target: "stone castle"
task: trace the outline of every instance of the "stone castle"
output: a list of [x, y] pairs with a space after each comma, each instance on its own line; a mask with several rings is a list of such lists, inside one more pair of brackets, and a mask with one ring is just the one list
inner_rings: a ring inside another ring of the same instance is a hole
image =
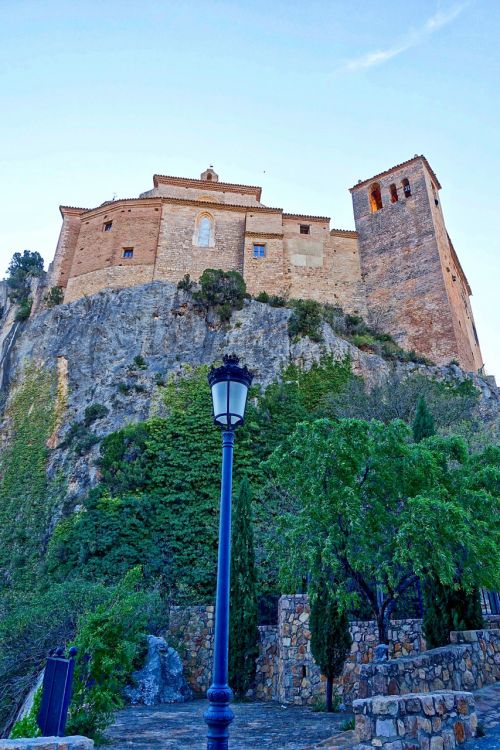
[[197, 179], [153, 175], [154, 188], [134, 198], [108, 201], [95, 208], [60, 207], [63, 223], [54, 259], [49, 270], [49, 285], [63, 287], [65, 303], [110, 288], [120, 288], [162, 280], [177, 282], [186, 274], [197, 280], [206, 268], [240, 271], [252, 296], [264, 291], [271, 295], [315, 300], [344, 308], [346, 312], [364, 317], [373, 324], [392, 334], [401, 347], [421, 353], [441, 365], [456, 359], [465, 370], [478, 371], [484, 367], [469, 298], [472, 292], [447, 232], [438, 194], [441, 185], [424, 155], [411, 159], [351, 187], [356, 231], [331, 229], [329, 217], [294, 214], [262, 204], [260, 187], [221, 182], [211, 166]]

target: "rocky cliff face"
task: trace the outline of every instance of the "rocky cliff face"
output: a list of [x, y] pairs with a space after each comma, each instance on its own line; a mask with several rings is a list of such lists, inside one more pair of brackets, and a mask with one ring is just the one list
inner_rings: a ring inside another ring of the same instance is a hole
[[[3, 420], [0, 428], [6, 441], [9, 431], [9, 402], [28, 364], [56, 372], [61, 406], [55, 432], [50, 439], [51, 454], [49, 473], [62, 469], [67, 478], [70, 498], [75, 502], [96, 479], [98, 448], [94, 446], [84, 457], [72, 457], [61, 444], [71, 425], [83, 419], [86, 407], [96, 403], [108, 406], [109, 413], [94, 424], [94, 432], [101, 437], [129, 423], [145, 419], [153, 413], [162, 413], [157, 385], [170, 375], [180, 375], [188, 368], [211, 363], [228, 353], [235, 353], [255, 372], [255, 381], [264, 386], [277, 379], [285, 366], [294, 363], [308, 367], [327, 353], [337, 360], [350, 356], [354, 372], [364, 377], [369, 386], [387, 379], [392, 365], [377, 356], [365, 353], [335, 335], [328, 325], [323, 325], [323, 342], [316, 343], [304, 338], [292, 343], [288, 335], [287, 324], [291, 311], [247, 300], [242, 311], [234, 312], [229, 325], [221, 325], [218, 319], [194, 307], [190, 295], [165, 282], [155, 282], [134, 288], [101, 292], [95, 296], [40, 312], [22, 325], [15, 323], [13, 313], [6, 304], [0, 331], [0, 371], [2, 371]], [[481, 390], [481, 408], [487, 417], [498, 408], [498, 390], [491, 384], [475, 376], [475, 383]], [[415, 365], [399, 365], [404, 369], [422, 369], [442, 378], [445, 368], [427, 368]], [[140, 354], [146, 366], [136, 367], [133, 359]], [[463, 376], [457, 367], [456, 376]]]

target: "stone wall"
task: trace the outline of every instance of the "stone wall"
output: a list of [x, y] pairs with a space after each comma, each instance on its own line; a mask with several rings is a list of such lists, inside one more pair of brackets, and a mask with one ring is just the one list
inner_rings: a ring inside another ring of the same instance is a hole
[[[307, 705], [324, 696], [324, 679], [311, 654], [309, 622], [310, 610], [307, 595], [289, 595], [280, 597], [278, 608], [278, 625], [259, 627], [260, 637], [256, 682], [252, 695], [260, 700], [276, 700], [288, 704]], [[198, 606], [186, 608], [175, 607], [171, 609], [167, 639], [178, 651], [183, 661], [187, 681], [195, 693], [204, 694], [210, 685], [212, 667], [213, 647], [214, 608]], [[378, 643], [378, 635], [375, 622], [354, 621], [350, 625], [352, 641], [351, 653], [346, 661], [343, 678], [338, 682], [337, 689], [340, 694], [345, 688], [349, 694], [359, 682], [359, 667], [372, 661], [375, 647]], [[394, 620], [389, 631], [391, 656], [416, 655], [426, 646], [421, 633], [421, 620]]]
[[425, 695], [415, 694], [386, 697], [379, 696], [354, 702], [355, 724], [356, 736], [360, 743], [359, 750], [374, 747], [389, 750], [453, 750], [456, 746], [475, 736], [477, 721], [473, 695], [468, 692], [440, 692]]
[[[330, 229], [330, 218], [284, 213], [283, 209], [267, 207], [260, 202], [261, 188], [155, 175], [155, 188], [137, 198], [108, 201], [93, 209], [61, 207], [63, 222], [48, 285], [66, 288], [65, 302], [109, 288], [132, 286], [158, 280], [176, 283], [188, 272], [196, 281], [207, 267], [241, 271], [250, 292], [317, 300], [369, 318], [373, 324], [391, 332], [403, 347], [413, 349], [442, 364], [456, 358], [467, 370], [477, 370], [482, 364], [469, 298], [471, 292], [448, 236], [437, 195], [438, 183], [425, 159], [417, 157], [376, 177], [381, 187], [384, 207], [372, 214], [368, 195], [373, 181], [358, 184], [351, 190], [357, 231]], [[196, 229], [202, 215], [213, 220], [213, 234], [208, 247], [198, 246]], [[253, 242], [266, 245], [262, 257], [253, 257]], [[410, 179], [411, 195], [404, 195], [402, 179]], [[391, 202], [390, 187], [397, 183], [398, 201]], [[124, 249], [133, 248], [133, 255], [124, 256]]]
[[348, 704], [358, 698], [366, 698], [376, 695], [399, 695], [418, 692], [423, 693], [439, 690], [475, 690], [500, 679], [500, 630], [480, 630], [476, 631], [451, 632], [451, 645], [430, 650], [417, 656], [411, 656], [380, 663], [373, 663], [359, 666], [355, 672], [359, 679], [353, 679], [344, 693], [344, 701]]
[[25, 739], [15, 739], [11, 740], [5, 739], [0, 739], [0, 750], [93, 750], [95, 744], [92, 740], [82, 736], [69, 736], [65, 737], [44, 737]]

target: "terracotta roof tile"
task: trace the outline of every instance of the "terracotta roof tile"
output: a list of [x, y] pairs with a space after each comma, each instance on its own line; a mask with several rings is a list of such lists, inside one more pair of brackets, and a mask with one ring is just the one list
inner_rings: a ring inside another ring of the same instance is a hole
[[389, 174], [393, 171], [410, 164], [415, 161], [420, 160], [424, 163], [434, 180], [438, 189], [441, 189], [441, 185], [438, 180], [436, 175], [430, 165], [425, 156], [421, 155], [415, 155], [414, 157], [390, 168], [367, 179], [360, 181], [348, 190], [351, 192], [357, 188]]

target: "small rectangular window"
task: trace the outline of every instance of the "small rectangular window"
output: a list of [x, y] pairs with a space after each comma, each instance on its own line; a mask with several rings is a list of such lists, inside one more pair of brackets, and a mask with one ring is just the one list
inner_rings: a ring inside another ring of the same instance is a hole
[[132, 258], [133, 256], [134, 250], [132, 247], [128, 247], [123, 249], [123, 258]]
[[310, 234], [310, 225], [302, 224], [300, 224], [300, 234], [302, 234], [306, 235]]
[[109, 222], [105, 222], [103, 226], [103, 230], [104, 232], [108, 232], [112, 230], [112, 221], [107, 221]]
[[256, 258], [260, 258], [265, 257], [265, 248], [266, 248], [265, 244], [254, 244], [253, 247], [253, 257]]

